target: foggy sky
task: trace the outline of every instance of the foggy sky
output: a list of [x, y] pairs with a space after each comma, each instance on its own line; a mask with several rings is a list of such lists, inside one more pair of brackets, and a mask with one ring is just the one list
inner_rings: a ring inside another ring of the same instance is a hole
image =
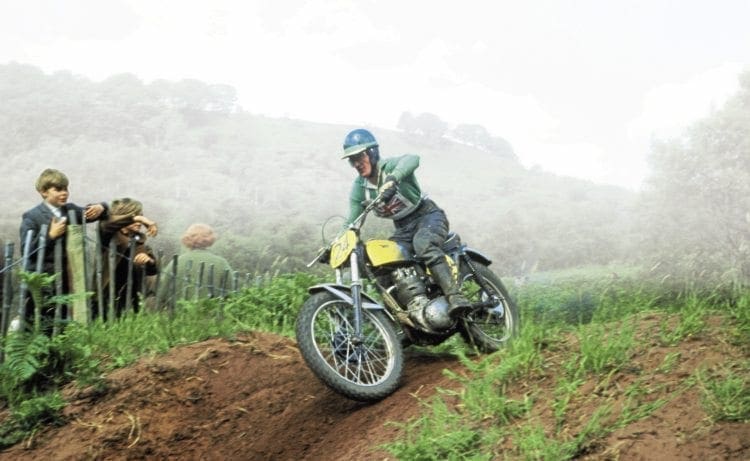
[[121, 71], [132, 73], [145, 80], [194, 78], [236, 87], [244, 110], [254, 113], [326, 122], [394, 127], [402, 111], [434, 113], [449, 123], [478, 123], [510, 141], [524, 164], [538, 164], [550, 171], [635, 188], [646, 173], [645, 162], [650, 136], [675, 136], [690, 122], [707, 115], [737, 89], [737, 76], [750, 62], [750, 2], [742, 1], [565, 1], [498, 2], [494, 1], [263, 1], [37, 0], [4, 0], [0, 5], [0, 64], [12, 61], [40, 66], [46, 73], [65, 69], [98, 81]]

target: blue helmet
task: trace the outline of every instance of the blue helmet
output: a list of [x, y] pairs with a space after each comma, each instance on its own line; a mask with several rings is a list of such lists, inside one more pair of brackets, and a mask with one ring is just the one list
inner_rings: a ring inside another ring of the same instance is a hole
[[342, 160], [366, 151], [372, 164], [376, 164], [379, 159], [379, 147], [375, 138], [371, 132], [362, 128], [351, 131], [346, 137], [343, 144], [344, 154]]

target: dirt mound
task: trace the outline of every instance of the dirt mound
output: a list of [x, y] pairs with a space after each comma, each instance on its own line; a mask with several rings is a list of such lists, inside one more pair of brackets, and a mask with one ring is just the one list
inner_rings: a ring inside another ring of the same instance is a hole
[[106, 391], [67, 389], [65, 397], [71, 403], [65, 410], [67, 425], [47, 429], [25, 444], [14, 446], [0, 453], [0, 459], [18, 460], [127, 459], [284, 460], [312, 459], [317, 460], [334, 459], [383, 460], [388, 454], [377, 451], [377, 445], [397, 437], [399, 430], [386, 421], [404, 421], [421, 410], [416, 398], [430, 395], [436, 386], [449, 387], [455, 384], [442, 374], [445, 368], [460, 368], [460, 364], [451, 356], [429, 354], [407, 355], [404, 385], [393, 395], [380, 403], [367, 405], [351, 401], [336, 394], [320, 383], [304, 364], [293, 340], [268, 334], [253, 333], [232, 342], [216, 339], [173, 349], [167, 354], [141, 360], [133, 366], [117, 370], [108, 375]]
[[[216, 339], [176, 348], [163, 355], [142, 359], [134, 365], [110, 373], [105, 391], [69, 387], [64, 394], [70, 405], [65, 409], [66, 425], [46, 428], [28, 441], [0, 452], [0, 460], [161, 459], [218, 460], [382, 460], [394, 458], [377, 447], [382, 443], [404, 437], [402, 430], [386, 421], [406, 421], [423, 411], [418, 400], [434, 394], [436, 387], [455, 388], [459, 385], [444, 374], [446, 368], [460, 373], [464, 367], [452, 356], [407, 350], [404, 383], [395, 394], [378, 403], [366, 405], [343, 398], [322, 385], [305, 366], [293, 340], [268, 334], [252, 333], [233, 341]], [[695, 385], [678, 391], [699, 365], [742, 359], [744, 354], [710, 334], [666, 348], [654, 340], [658, 319], [644, 319], [640, 337], [648, 353], [634, 356], [632, 368], [611, 376], [600, 376], [583, 383], [578, 396], [570, 402], [565, 433], [576, 434], [604, 400], [620, 407], [634, 396], [626, 395], [629, 384], [642, 379], [645, 389], [659, 389], [653, 395], [636, 396], [647, 401], [670, 395], [669, 401], [644, 419], [635, 418], [633, 422], [599, 439], [582, 459], [659, 460], [695, 459], [728, 460], [750, 459], [750, 424], [711, 422], [702, 408]], [[535, 390], [540, 398], [530, 418], [551, 429], [558, 423], [551, 406], [555, 378], [571, 344], [564, 345], [545, 358], [545, 373], [520, 382], [515, 391], [520, 395]], [[667, 356], [681, 356], [680, 364], [669, 370], [652, 371], [662, 368]], [[509, 449], [508, 441], [500, 441], [499, 449]]]

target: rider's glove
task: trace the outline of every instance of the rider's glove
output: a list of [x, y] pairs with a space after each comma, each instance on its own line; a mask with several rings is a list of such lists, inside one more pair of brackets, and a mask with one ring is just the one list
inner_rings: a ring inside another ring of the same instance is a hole
[[380, 187], [379, 192], [382, 201], [385, 203], [389, 202], [397, 192], [397, 188], [398, 182], [394, 175], [390, 175], [386, 177], [384, 184]]

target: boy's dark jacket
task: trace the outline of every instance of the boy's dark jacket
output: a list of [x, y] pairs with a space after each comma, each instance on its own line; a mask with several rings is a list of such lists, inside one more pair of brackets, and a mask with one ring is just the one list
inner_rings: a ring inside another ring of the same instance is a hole
[[[34, 232], [29, 250], [30, 256], [26, 270], [36, 270], [37, 258], [38, 255], [37, 250], [39, 242], [39, 235], [42, 225], [49, 225], [54, 215], [48, 206], [43, 202], [22, 214], [22, 222], [20, 228], [20, 235], [21, 249], [22, 253], [25, 251], [26, 235], [29, 230], [33, 230]], [[45, 236], [45, 252], [42, 267], [42, 271], [46, 273], [54, 273], [54, 246], [59, 241], [63, 246], [63, 267], [67, 266], [67, 260], [65, 248], [67, 232], [53, 241]], [[66, 203], [60, 210], [65, 217], [69, 217], [69, 211], [73, 212], [78, 224], [83, 223], [83, 215], [85, 208], [72, 203]], [[104, 206], [104, 211], [96, 220], [106, 219], [108, 216], [108, 206], [105, 202], [100, 204]]]

